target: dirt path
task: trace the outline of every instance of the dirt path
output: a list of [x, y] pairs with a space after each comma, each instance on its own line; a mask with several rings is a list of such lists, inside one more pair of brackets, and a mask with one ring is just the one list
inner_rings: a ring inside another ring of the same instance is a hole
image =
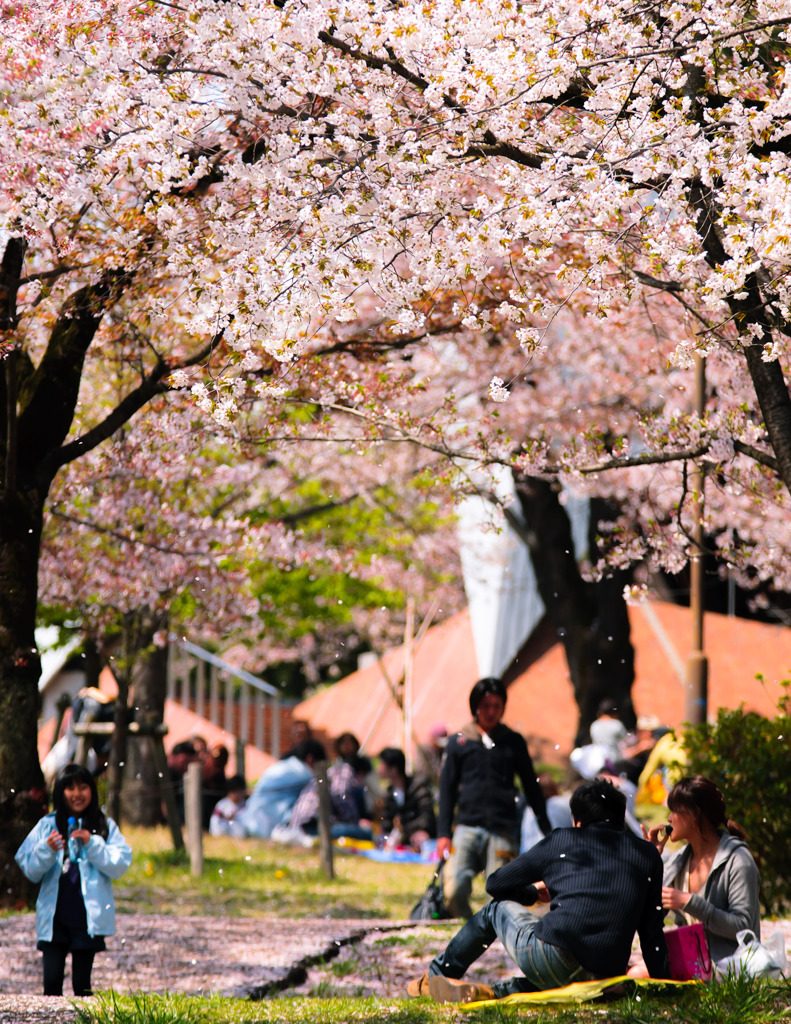
[[[240, 997], [264, 998], [283, 992], [308, 995], [375, 995], [388, 998], [403, 996], [407, 980], [422, 971], [450, 934], [448, 927], [373, 920], [300, 919], [296, 921], [148, 915], [125, 915], [118, 918], [118, 933], [107, 940], [108, 951], [97, 955], [92, 978], [96, 991], [202, 994], [212, 993]], [[76, 1019], [67, 999], [43, 998], [41, 993], [41, 955], [36, 951], [33, 914], [0, 919], [0, 1024], [48, 1024], [54, 1020], [68, 1024]], [[479, 966], [482, 973], [501, 975], [507, 969], [505, 952], [493, 949]], [[66, 993], [71, 984], [67, 964]]]
[[[301, 919], [296, 921], [183, 916], [120, 915], [117, 934], [109, 939], [107, 952], [97, 955], [93, 978], [95, 990], [156, 993], [173, 992], [195, 995], [219, 994], [244, 998], [264, 998], [278, 995], [403, 997], [407, 980], [423, 972], [432, 956], [444, 945], [457, 924], [428, 925], [382, 920]], [[41, 955], [35, 949], [34, 918], [32, 914], [0, 919], [0, 1024], [72, 1024], [77, 1019], [68, 999], [43, 998], [41, 992]], [[513, 970], [501, 945], [496, 942], [470, 973], [470, 977], [488, 981], [508, 976]], [[778, 928], [782, 929], [791, 962], [791, 920], [765, 923], [764, 938]]]

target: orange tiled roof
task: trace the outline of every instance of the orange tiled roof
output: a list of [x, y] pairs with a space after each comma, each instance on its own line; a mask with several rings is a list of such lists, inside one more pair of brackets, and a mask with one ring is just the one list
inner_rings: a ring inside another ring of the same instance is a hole
[[[713, 718], [717, 707], [744, 707], [770, 716], [776, 708], [783, 679], [791, 678], [791, 629], [712, 613], [705, 617], [705, 642], [709, 663], [709, 715]], [[412, 733], [417, 742], [425, 742], [434, 723], [443, 723], [453, 731], [469, 719], [468, 694], [478, 675], [468, 610], [430, 629], [415, 649], [413, 659], [413, 684]], [[655, 714], [665, 723], [674, 727], [684, 721], [684, 684], [680, 676], [692, 639], [690, 609], [663, 602], [651, 602], [648, 607], [637, 605], [629, 609], [635, 655], [634, 705], [639, 714]], [[509, 685], [505, 722], [527, 736], [534, 756], [543, 760], [560, 760], [570, 752], [578, 718], [562, 646], [556, 641], [532, 656], [529, 664]], [[374, 755], [386, 745], [404, 746], [403, 718], [378, 663], [368, 665], [294, 707], [294, 717], [306, 719], [315, 728], [333, 737], [346, 730], [356, 733], [366, 753]], [[398, 683], [404, 667], [404, 652], [402, 646], [387, 652], [382, 661], [389, 680]], [[763, 673], [763, 684], [756, 679], [756, 673]]]
[[[396, 685], [402, 684], [405, 660], [404, 647], [397, 647], [385, 653], [381, 662], [367, 665], [337, 683], [323, 689], [294, 708], [293, 717], [307, 720], [313, 728], [334, 737], [347, 730], [355, 733], [367, 754], [376, 755], [386, 745], [405, 746], [403, 716], [393, 697], [387, 680]], [[469, 719], [468, 692], [477, 678], [477, 663], [468, 611], [466, 610], [429, 629], [413, 650], [413, 668], [412, 733], [418, 743], [426, 742], [433, 724], [444, 724], [452, 731]]]

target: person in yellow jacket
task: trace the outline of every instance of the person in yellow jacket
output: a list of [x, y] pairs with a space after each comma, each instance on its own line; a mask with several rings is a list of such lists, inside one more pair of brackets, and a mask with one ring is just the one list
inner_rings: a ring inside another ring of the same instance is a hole
[[667, 795], [674, 784], [683, 774], [683, 770], [687, 762], [686, 752], [679, 738], [674, 731], [669, 731], [656, 742], [640, 775], [635, 796], [635, 812], [638, 818], [652, 824], [665, 820]]

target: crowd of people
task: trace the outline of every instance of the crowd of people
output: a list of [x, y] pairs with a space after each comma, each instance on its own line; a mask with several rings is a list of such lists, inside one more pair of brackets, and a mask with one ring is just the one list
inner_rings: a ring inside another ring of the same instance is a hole
[[[743, 830], [727, 816], [724, 797], [713, 781], [697, 774], [672, 780], [671, 764], [678, 774], [680, 749], [674, 736], [656, 720], [639, 719], [635, 734], [628, 733], [612, 703], [603, 704], [591, 729], [591, 743], [572, 758], [581, 780], [564, 795], [550, 777], [531, 778], [539, 787], [522, 784], [527, 804], [521, 826], [521, 853], [514, 857], [502, 840], [513, 837], [513, 819], [508, 827], [504, 807], [491, 797], [494, 792], [507, 794], [515, 773], [521, 775], [500, 724], [506, 696], [494, 680], [481, 680], [470, 695], [473, 720], [456, 738], [467, 773], [460, 788], [466, 802], [484, 777], [489, 784], [478, 789], [475, 830], [471, 836], [460, 806], [450, 840], [450, 797], [440, 812], [440, 852], [451, 856], [450, 895], [455, 913], [467, 922], [406, 991], [412, 996], [428, 995], [438, 1001], [463, 1002], [555, 988], [571, 983], [618, 976], [670, 978], [666, 930], [668, 914], [675, 925], [702, 924], [712, 962], [724, 964], [737, 949], [739, 933], [748, 930], [760, 941], [759, 871]], [[465, 972], [497, 937], [522, 974], [493, 986], [464, 980]], [[474, 915], [465, 899], [473, 874], [483, 869], [490, 901]], [[458, 769], [448, 756], [443, 764], [440, 787], [456, 794]], [[484, 856], [487, 849], [501, 849], [507, 863], [497, 867], [497, 858]], [[635, 809], [648, 807], [648, 824], [640, 821]], [[632, 951], [635, 934], [639, 937], [640, 951]], [[652, 821], [659, 809], [662, 823]]]
[[[334, 742], [335, 758], [329, 761], [325, 745], [311, 735], [304, 722], [295, 722], [292, 732], [293, 743], [277, 762], [264, 772], [235, 818], [237, 829], [235, 833], [307, 846], [315, 844], [318, 831], [319, 797], [315, 767], [326, 762], [332, 837], [411, 849], [418, 852], [436, 837], [435, 800], [436, 788], [428, 775], [420, 772], [407, 774], [405, 753], [399, 748], [388, 747], [378, 753], [376, 770], [371, 759], [361, 754], [359, 741], [351, 732], [343, 732]], [[213, 818], [210, 826], [216, 835], [231, 830]]]
[[[547, 772], [537, 776], [524, 738], [503, 723], [508, 692], [500, 679], [479, 679], [469, 695], [471, 720], [454, 734], [437, 725], [420, 753], [418, 770], [409, 774], [404, 750], [386, 746], [373, 760], [361, 753], [358, 738], [346, 731], [335, 739], [333, 761], [305, 722], [294, 722], [289, 750], [262, 775], [249, 795], [243, 776], [226, 777], [228, 750], [196, 737], [174, 746], [168, 762], [176, 791], [190, 763], [201, 763], [204, 827], [215, 836], [256, 837], [312, 846], [317, 839], [320, 796], [315, 769], [321, 764], [327, 784], [333, 837], [409, 850], [445, 861], [445, 897], [451, 915], [466, 920], [462, 928], [407, 989], [410, 996], [429, 995], [439, 1001], [471, 1001], [621, 975], [668, 978], [666, 923], [702, 925], [713, 962], [734, 954], [739, 932], [749, 930], [760, 939], [759, 872], [743, 830], [728, 818], [723, 794], [711, 780], [699, 775], [672, 778], [668, 769], [676, 740], [655, 720], [641, 718], [629, 735], [612, 704], [603, 704], [591, 730], [591, 744], [575, 756], [579, 781], [563, 790]], [[71, 762], [60, 769], [53, 785], [53, 811], [38, 822], [19, 849], [16, 859], [27, 878], [41, 883], [36, 910], [37, 944], [43, 955], [44, 994], [62, 994], [66, 957], [71, 953], [74, 995], [90, 995], [93, 957], [114, 929], [112, 882], [130, 866], [131, 850], [115, 823], [99, 807], [94, 772]], [[497, 937], [522, 973], [493, 987], [464, 980], [465, 972]], [[474, 914], [470, 901], [474, 879], [482, 873], [490, 901]], [[641, 799], [647, 801], [652, 814], [640, 816]], [[641, 951], [632, 951], [636, 933]]]
[[[740, 929], [760, 935], [758, 869], [741, 828], [727, 818], [723, 797], [712, 781], [698, 776], [678, 778], [680, 749], [675, 736], [657, 719], [642, 715], [629, 733], [611, 700], [602, 703], [590, 730], [590, 743], [573, 752], [565, 789], [547, 771], [537, 775], [524, 738], [503, 723], [508, 693], [501, 679], [483, 678], [469, 693], [470, 721], [454, 733], [437, 724], [416, 758], [418, 769], [410, 775], [403, 750], [390, 746], [377, 753], [375, 770], [353, 733], [343, 733], [335, 740], [334, 761], [303, 721], [294, 724], [291, 748], [259, 780], [248, 799], [241, 779], [233, 779], [233, 791], [217, 804], [208, 825], [214, 834], [245, 835], [307, 845], [317, 842], [318, 796], [314, 766], [326, 761], [333, 837], [369, 841], [387, 849], [406, 848], [444, 861], [444, 895], [449, 913], [468, 922], [459, 934], [410, 987], [410, 995], [431, 994], [440, 999], [466, 999], [489, 991], [462, 980], [468, 966], [498, 936], [524, 975], [494, 988], [495, 996], [627, 972], [634, 976], [667, 977], [663, 922], [702, 922], [714, 961], [733, 954]], [[475, 877], [483, 874], [490, 903], [475, 915], [470, 902]], [[548, 902], [550, 911], [536, 915], [528, 906]], [[640, 938], [642, 954], [630, 952], [635, 932]]]

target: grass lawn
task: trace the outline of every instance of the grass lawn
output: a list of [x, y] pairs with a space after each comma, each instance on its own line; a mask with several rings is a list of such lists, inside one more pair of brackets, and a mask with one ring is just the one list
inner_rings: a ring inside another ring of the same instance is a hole
[[[722, 984], [648, 994], [644, 990], [626, 998], [574, 1007], [540, 1007], [523, 1003], [467, 1011], [427, 1000], [347, 998], [332, 989], [355, 966], [347, 961], [329, 964], [320, 995], [270, 998], [260, 1001], [188, 997], [176, 995], [100, 996], [95, 1003], [78, 1008], [81, 1024], [302, 1024], [309, 1021], [330, 1024], [436, 1024], [467, 1019], [486, 1022], [528, 1021], [532, 1024], [727, 1024], [768, 1024], [773, 1021], [791, 1022], [791, 984], [741, 978]], [[431, 870], [424, 865], [387, 865], [339, 853], [335, 858], [336, 878], [329, 880], [319, 871], [317, 852], [279, 847], [253, 840], [239, 841], [206, 837], [203, 876], [192, 877], [186, 855], [175, 856], [166, 830], [124, 829], [136, 855], [132, 868], [115, 886], [119, 914], [139, 912], [250, 917], [336, 917], [404, 919], [426, 885]], [[386, 941], [426, 942], [405, 932]], [[480, 883], [475, 892], [483, 900]]]
[[[430, 866], [410, 864], [383, 865], [362, 857], [339, 853], [334, 857], [335, 879], [328, 879], [319, 868], [317, 852], [253, 840], [204, 837], [204, 873], [199, 879], [190, 874], [187, 853], [175, 854], [166, 828], [151, 830], [124, 828], [124, 833], [135, 852], [132, 868], [113, 886], [119, 913], [130, 912], [290, 918], [313, 917], [405, 919], [427, 884], [431, 874]], [[483, 886], [478, 886], [479, 897], [483, 900]]]

